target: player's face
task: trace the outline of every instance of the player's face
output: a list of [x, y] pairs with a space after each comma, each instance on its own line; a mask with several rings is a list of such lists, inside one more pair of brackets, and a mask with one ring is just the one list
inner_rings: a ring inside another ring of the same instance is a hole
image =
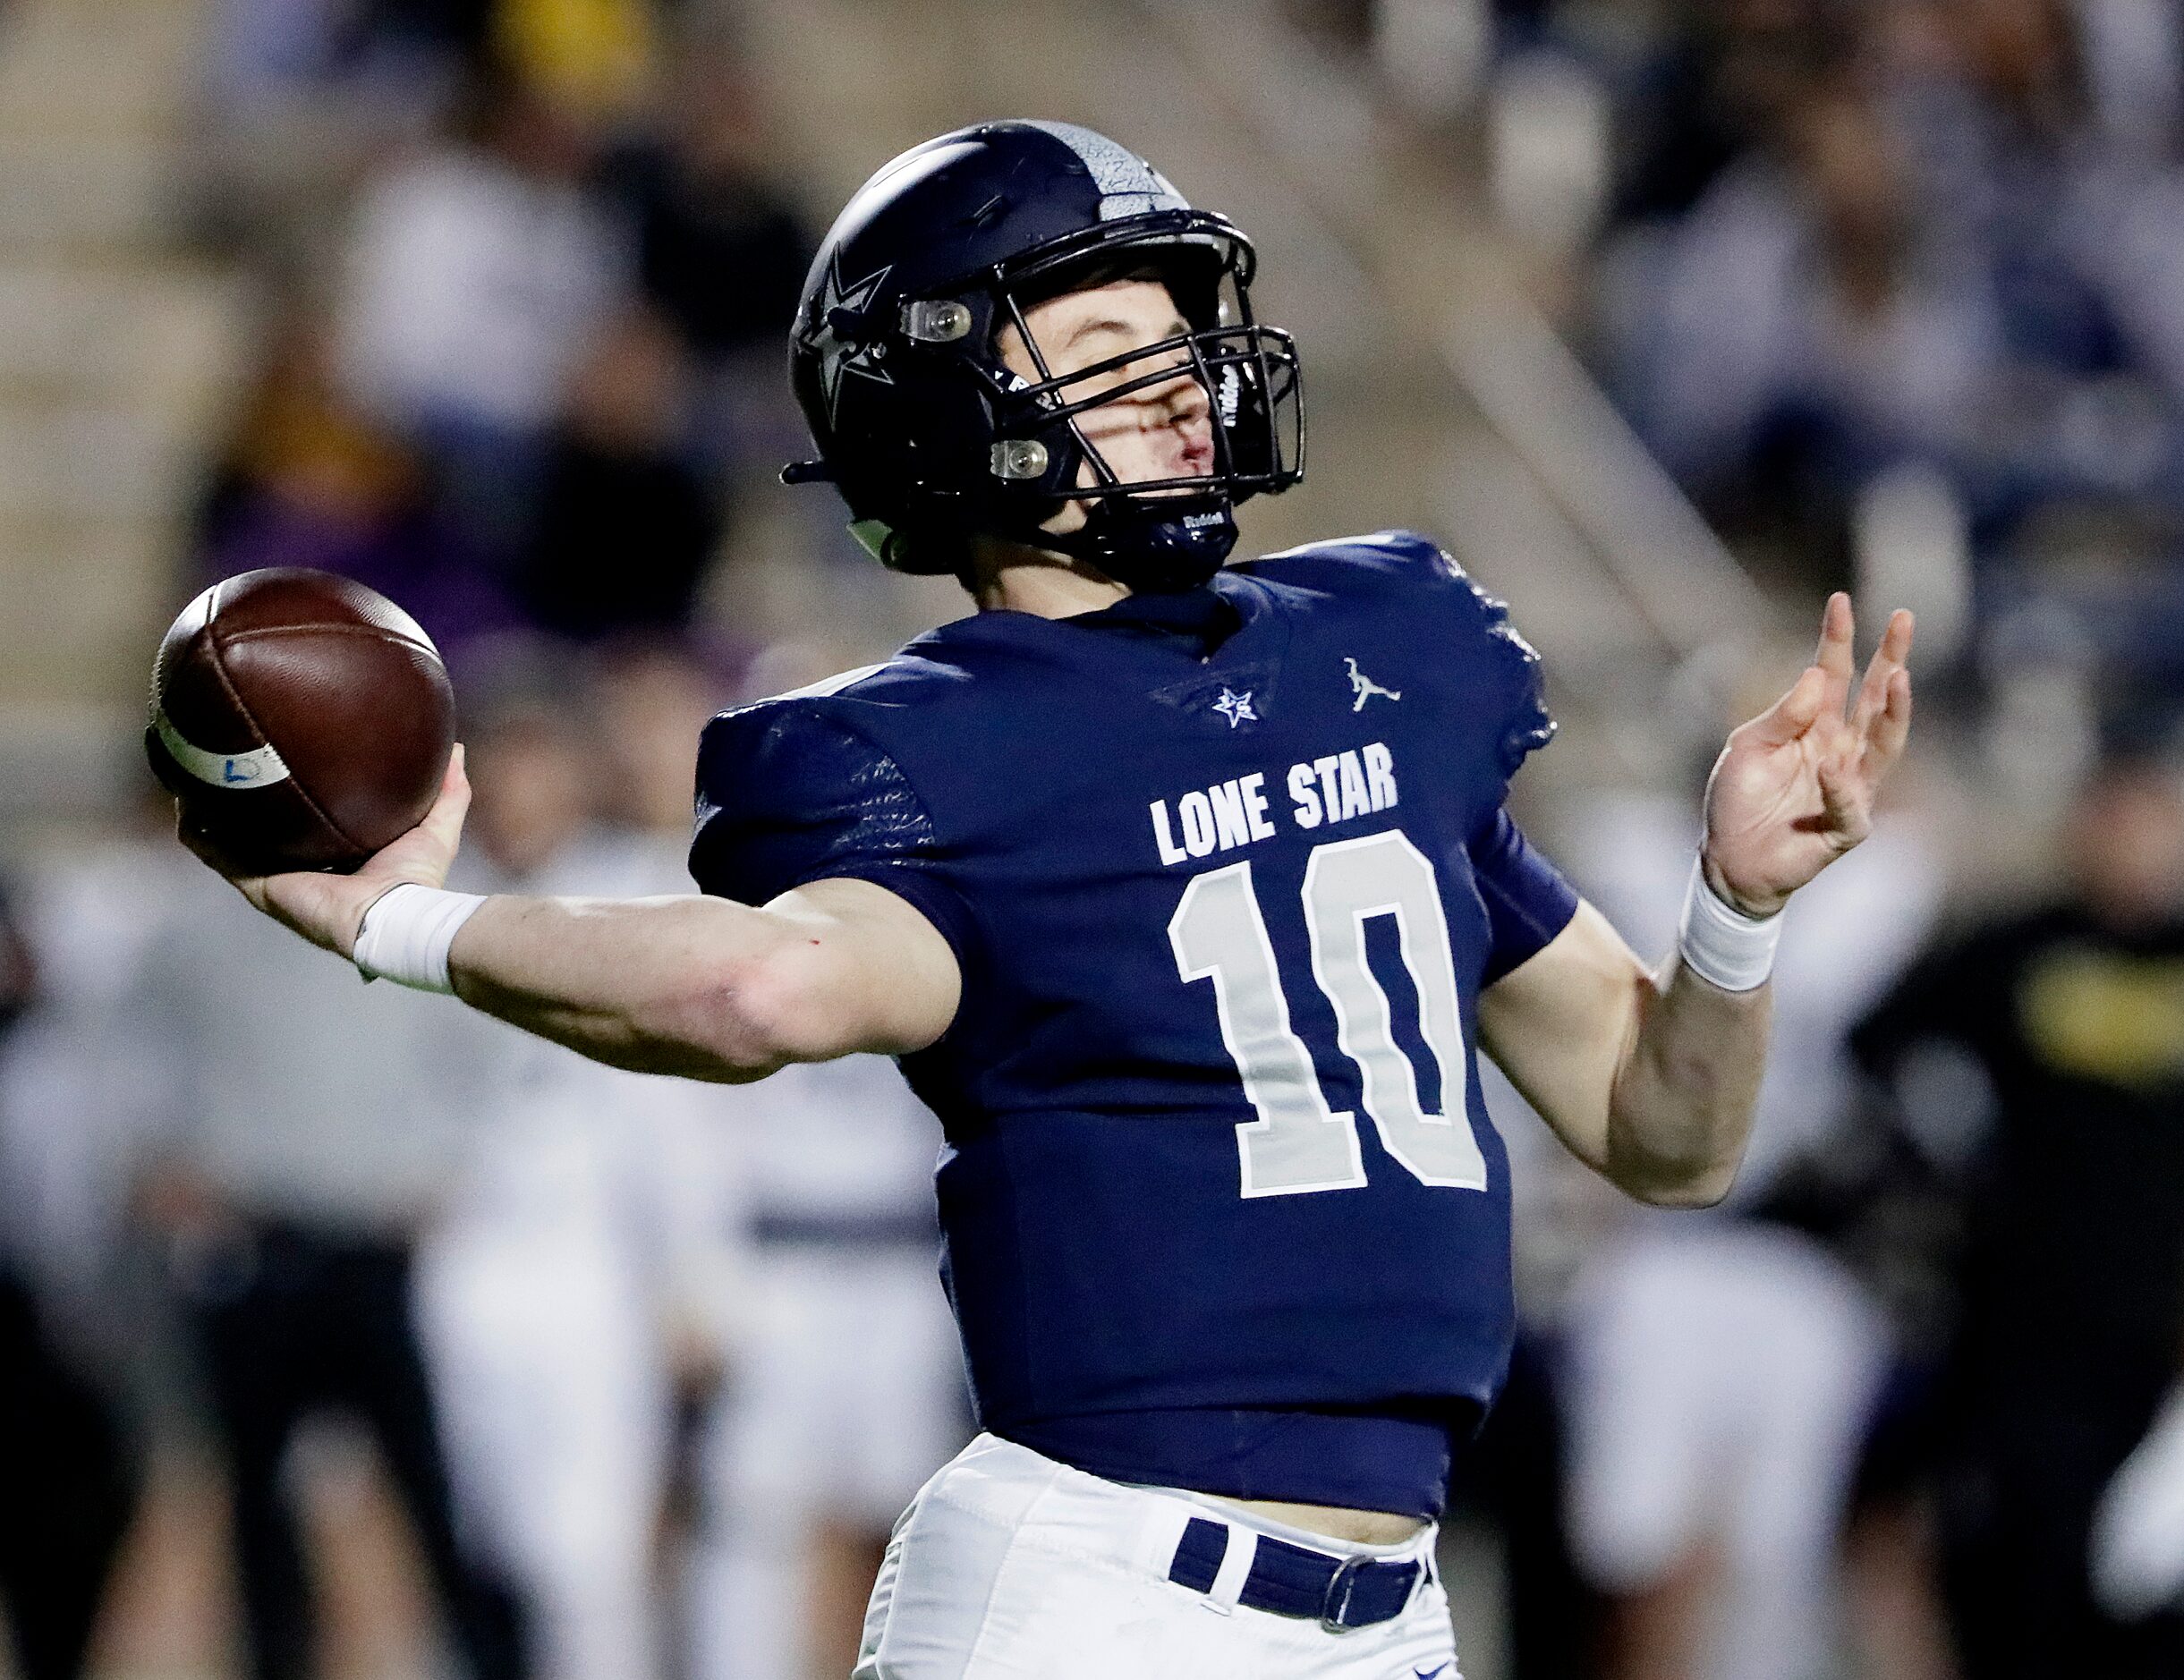
[[[1180, 347], [1130, 361], [1068, 388], [1068, 401], [1080, 402], [1167, 366], [1176, 370], [1173, 378], [1141, 387], [1087, 411], [1077, 419], [1078, 429], [1123, 482], [1209, 476], [1214, 466], [1210, 395], [1190, 369], [1189, 354]], [[1006, 365], [1026, 379], [1058, 378], [1188, 332], [1166, 285], [1157, 279], [1126, 278], [1050, 298], [1025, 310], [1025, 320], [1047, 368], [1043, 376], [1014, 325], [1002, 329], [998, 346]], [[1070, 503], [1046, 528], [1062, 533], [1083, 525], [1089, 505]], [[1089, 462], [1081, 471], [1079, 482], [1089, 486], [1099, 480]]]

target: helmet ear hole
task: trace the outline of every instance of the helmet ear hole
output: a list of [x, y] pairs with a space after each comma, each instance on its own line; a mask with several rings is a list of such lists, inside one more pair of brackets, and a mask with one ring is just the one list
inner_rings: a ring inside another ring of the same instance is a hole
[[945, 566], [924, 566], [913, 546], [909, 530], [888, 530], [886, 544], [880, 544], [880, 564], [899, 573], [910, 573], [914, 577], [931, 577], [931, 573], [951, 569]]

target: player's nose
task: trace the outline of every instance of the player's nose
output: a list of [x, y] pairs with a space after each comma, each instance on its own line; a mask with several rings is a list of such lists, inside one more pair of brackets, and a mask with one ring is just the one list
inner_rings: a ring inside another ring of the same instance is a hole
[[1164, 426], [1185, 426], [1209, 419], [1211, 409], [1211, 395], [1188, 363], [1179, 365], [1173, 378], [1148, 388], [1145, 394], [1145, 424], [1148, 428]]

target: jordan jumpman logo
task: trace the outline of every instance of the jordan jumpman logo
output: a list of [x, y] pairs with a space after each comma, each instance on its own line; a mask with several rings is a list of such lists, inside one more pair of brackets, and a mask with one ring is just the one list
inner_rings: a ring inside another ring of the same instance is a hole
[[1346, 656], [1345, 659], [1354, 692], [1353, 713], [1362, 711], [1367, 700], [1373, 696], [1384, 697], [1393, 701], [1400, 701], [1401, 692], [1380, 685], [1362, 673], [1355, 658]]

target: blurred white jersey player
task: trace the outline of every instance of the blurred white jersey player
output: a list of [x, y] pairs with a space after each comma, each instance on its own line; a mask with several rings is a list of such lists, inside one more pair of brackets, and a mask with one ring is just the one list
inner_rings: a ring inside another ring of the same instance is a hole
[[[424, 1338], [436, 1375], [458, 1515], [523, 1597], [534, 1672], [543, 1680], [650, 1680], [659, 1673], [658, 1539], [679, 1367], [713, 1360], [698, 1338], [735, 1266], [735, 1175], [740, 1093], [608, 1067], [470, 1015], [492, 1093], [469, 1172], [420, 1257], [417, 1285]], [[479, 801], [471, 872], [480, 889], [631, 896], [689, 891], [679, 840], [599, 827], [592, 754], [569, 706], [516, 705], [505, 696], [470, 724]]]
[[938, 1244], [931, 1178], [941, 1140], [939, 1128], [886, 1058], [858, 1056], [829, 1065], [793, 1066], [743, 1091], [752, 1250], [749, 1294], [724, 1302], [730, 1348], [727, 1384], [705, 1430], [701, 1525], [691, 1579], [691, 1657], [694, 1680], [795, 1680], [848, 1673], [866, 1600], [892, 1523], [923, 1482], [964, 1444], [970, 1431], [960, 1353], [936, 1273]]

